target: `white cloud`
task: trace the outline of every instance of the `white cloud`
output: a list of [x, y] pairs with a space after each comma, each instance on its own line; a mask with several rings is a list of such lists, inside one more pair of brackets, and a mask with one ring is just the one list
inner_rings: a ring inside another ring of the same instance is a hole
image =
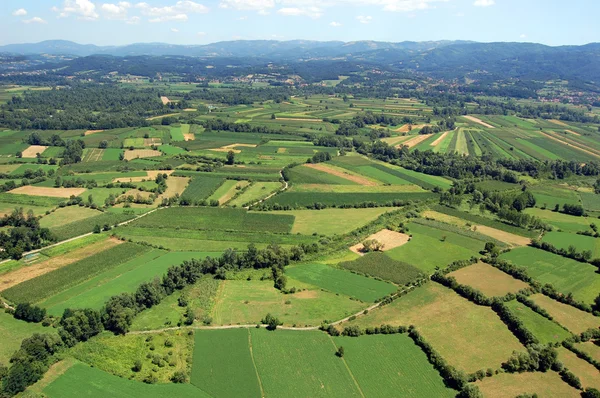
[[523, 39], [527, 38], [527, 35], [526, 34], [522, 34], [519, 36], [522, 40]]
[[127, 2], [120, 2], [116, 4], [106, 3], [101, 5], [101, 9], [104, 15], [109, 19], [125, 20], [127, 17], [128, 10], [132, 7], [131, 3]]
[[275, 7], [276, 1], [274, 0], [221, 0], [219, 4], [220, 8], [239, 10], [247, 10], [251, 11], [264, 12]]
[[368, 24], [372, 22], [373, 18], [372, 16], [365, 16], [359, 15], [361, 16], [357, 16], [356, 18], [360, 23], [364, 24]]
[[246, 20], [249, 18], [246, 16], [242, 16], [236, 19], [240, 21]]
[[197, 35], [198, 37], [202, 37], [206, 36], [206, 32], [198, 32]]
[[150, 17], [152, 17], [148, 22], [154, 22], [177, 21], [184, 22], [189, 19], [189, 14], [200, 14], [209, 12], [209, 9], [204, 5], [188, 0], [183, 1], [178, 1], [174, 6], [153, 7], [144, 2], [136, 4], [136, 8], [140, 9], [143, 15]]
[[176, 33], [180, 32], [179, 31], [179, 29], [175, 28], [171, 28], [171, 32]]
[[88, 20], [93, 20], [97, 19], [100, 15], [96, 12], [96, 8], [95, 4], [88, 0], [64, 0], [63, 8], [53, 7], [53, 11], [58, 12], [60, 18], [75, 16], [79, 19]]
[[306, 7], [302, 8], [296, 7], [285, 7], [287, 8], [282, 8], [277, 11], [278, 14], [288, 16], [306, 16], [315, 19], [320, 18], [323, 14], [322, 10], [318, 7]]
[[25, 9], [21, 8], [21, 9], [16, 10], [11, 14], [14, 16], [23, 16], [27, 15], [27, 11]]
[[33, 24], [31, 23], [38, 24], [46, 24], [47, 22], [43, 19], [39, 17], [34, 17], [32, 18], [27, 20], [23, 20], [23, 23], [28, 24]]
[[495, 4], [495, 0], [474, 0], [476, 1], [472, 4], [475, 6], [480, 7], [486, 7], [491, 6]]
[[342, 25], [341, 23], [333, 21], [333, 22], [330, 23], [329, 26], [334, 27], [341, 27]]
[[134, 16], [132, 17], [127, 19], [126, 22], [128, 24], [132, 25], [139, 24], [141, 22], [141, 18], [138, 16]]

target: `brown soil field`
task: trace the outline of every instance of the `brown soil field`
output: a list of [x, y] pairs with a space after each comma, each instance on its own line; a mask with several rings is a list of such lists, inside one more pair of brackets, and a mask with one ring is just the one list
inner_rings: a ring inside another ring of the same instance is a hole
[[105, 130], [89, 130], [84, 133], [85, 136], [91, 135], [95, 133], [103, 132]]
[[480, 262], [457, 270], [448, 274], [456, 279], [458, 283], [470, 286], [480, 291], [488, 297], [498, 297], [503, 296], [509, 293], [515, 293], [522, 289], [529, 287], [527, 283], [514, 278], [507, 274], [488, 264]]
[[32, 145], [26, 149], [22, 152], [22, 157], [25, 158], [36, 158], [38, 153], [41, 154], [49, 147], [46, 146], [36, 145]]
[[563, 347], [559, 347], [557, 350], [559, 354], [558, 359], [574, 374], [579, 377], [584, 388], [593, 388], [600, 389], [600, 371], [586, 361], [578, 357], [574, 353]]
[[449, 134], [449, 131], [445, 132], [433, 142], [429, 145], [434, 147], [436, 146], [441, 142], [443, 141], [445, 137]]
[[512, 398], [526, 394], [536, 394], [540, 397], [552, 397], [571, 398], [580, 397], [580, 392], [576, 389], [563, 382], [558, 373], [551, 371], [546, 372], [502, 373], [484, 379], [476, 383], [480, 390], [486, 398]]
[[162, 95], [161, 100], [163, 104], [164, 105], [169, 104], [167, 103], [171, 102], [168, 97], [164, 96], [163, 97]]
[[334, 168], [331, 166], [321, 163], [315, 164], [304, 164], [303, 167], [306, 167], [321, 171], [356, 183], [360, 185], [367, 186], [373, 186], [380, 185], [375, 182], [365, 177], [357, 175], [351, 174], [347, 172], [342, 169]]
[[411, 148], [419, 144], [432, 136], [434, 134], [420, 134], [418, 135], [413, 137], [401, 143], [398, 147], [402, 146], [406, 146], [409, 148]]
[[171, 116], [176, 116], [182, 114], [180, 113], [171, 113], [169, 114], [161, 115], [148, 118], [145, 120], [149, 120], [149, 121], [163, 118]]
[[238, 149], [234, 149], [237, 147], [246, 147], [253, 148], [257, 146], [258, 145], [252, 144], [245, 144], [235, 143], [218, 148], [210, 149], [211, 151], [220, 152], [227, 152], [232, 151], [237, 154], [242, 152]]
[[549, 119], [549, 121], [557, 125], [565, 127], [569, 127], [569, 125], [559, 120], [555, 119]]
[[496, 128], [495, 127], [473, 116], [471, 116], [467, 115], [462, 117], [471, 121], [479, 124], [485, 127], [492, 129]]
[[37, 196], [55, 197], [64, 198], [68, 198], [73, 195], [78, 196], [85, 192], [87, 190], [84, 188], [61, 188], [43, 187], [27, 186], [23, 186], [10, 191], [7, 193], [15, 194], [19, 194]]
[[162, 140], [159, 138], [145, 138], [144, 141], [144, 146], [161, 145], [162, 145]]
[[577, 145], [574, 145], [570, 143], [556, 137], [555, 136], [542, 131], [538, 132], [546, 137], [551, 139], [562, 144], [573, 148], [593, 156], [599, 158], [600, 158], [600, 155], [596, 153], [581, 147]]
[[183, 110], [186, 112], [194, 112], [198, 110], [194, 108], [193, 108], [187, 108]]
[[577, 136], [581, 136], [582, 135], [578, 133], [571, 130], [564, 130], [567, 132]]
[[187, 133], [189, 134], [184, 134], [184, 137], [185, 141], [191, 141], [195, 140], [195, 134], [191, 133]]
[[141, 149], [137, 149], [135, 150], [129, 150], [124, 152], [124, 157], [126, 160], [130, 160], [138, 158], [156, 157], [161, 156], [163, 156], [161, 152], [157, 150]]
[[190, 178], [186, 177], [176, 177], [170, 176], [167, 180], [167, 188], [163, 194], [161, 194], [158, 198], [160, 202], [164, 198], [169, 198], [174, 196], [177, 194], [181, 195], [186, 188], [189, 183]]
[[529, 297], [537, 304], [548, 312], [554, 319], [557, 322], [573, 333], [579, 334], [591, 328], [596, 328], [600, 327], [600, 318], [571, 306], [554, 300], [542, 294], [535, 294]]
[[410, 124], [406, 124], [395, 130], [396, 132], [405, 133], [409, 132], [410, 131], [409, 126], [410, 128]]
[[[365, 240], [376, 240], [384, 245], [382, 251], [390, 250], [408, 243], [410, 239], [409, 235], [393, 231], [386, 229], [384, 229], [366, 238]], [[365, 255], [361, 250], [364, 244], [360, 243], [350, 247], [350, 250], [360, 255]]]
[[173, 174], [175, 170], [151, 170], [146, 172], [148, 176], [128, 177], [124, 177], [113, 179], [113, 182], [140, 182], [144, 181], [155, 180], [158, 174], [165, 174], [169, 175]]
[[314, 290], [304, 290], [294, 294], [294, 297], [300, 299], [314, 299], [318, 297], [318, 292]]
[[[509, 233], [504, 231], [489, 227], [480, 225], [472, 225], [471, 229], [488, 236], [513, 246], [524, 246], [530, 244], [530, 239], [525, 237]], [[428, 210], [422, 213], [424, 217], [430, 218], [450, 224], [463, 227], [467, 227], [467, 221], [459, 218], [434, 211]]]
[[149, 170], [151, 171], [147, 171], [147, 174], [150, 179], [154, 180], [160, 174], [166, 174], [169, 176], [175, 172], [175, 170]]
[[75, 262], [92, 255], [106, 250], [124, 242], [110, 237], [109, 239], [94, 243], [86, 247], [80, 248], [66, 254], [59, 256], [27, 266], [18, 269], [7, 273], [0, 276], [0, 291], [2, 291], [26, 281], [47, 273]]
[[241, 152], [241, 150], [228, 148], [215, 148], [211, 149], [208, 150], [212, 151], [217, 152], [227, 153], [230, 151], [231, 151], [236, 154], [242, 153]]

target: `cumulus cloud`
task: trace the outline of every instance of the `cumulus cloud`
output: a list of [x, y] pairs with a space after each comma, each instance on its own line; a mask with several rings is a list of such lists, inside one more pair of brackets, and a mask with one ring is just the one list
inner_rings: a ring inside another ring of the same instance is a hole
[[372, 22], [373, 18], [372, 16], [364, 16], [361, 15], [356, 17], [356, 19], [362, 24], [368, 24]]
[[275, 0], [221, 0], [219, 5], [221, 8], [238, 10], [265, 11], [271, 9], [275, 7]]
[[16, 10], [11, 14], [14, 16], [23, 16], [27, 15], [27, 11], [25, 9], [21, 8], [21, 9]]
[[206, 32], [198, 32], [197, 35], [198, 37], [202, 37], [206, 36]]
[[136, 4], [135, 7], [141, 10], [142, 14], [151, 18], [148, 22], [154, 22], [177, 21], [184, 22], [189, 19], [189, 14], [201, 14], [206, 13], [210, 10], [206, 6], [189, 0], [179, 1], [174, 6], [154, 7], [150, 6], [149, 4], [144, 2]]
[[171, 32], [176, 33], [180, 32], [179, 31], [179, 29], [175, 28], [171, 28]]
[[320, 18], [323, 14], [322, 10], [318, 7], [305, 7], [301, 8], [297, 7], [286, 7], [278, 10], [277, 13], [281, 15], [290, 16], [306, 16], [315, 19]]
[[113, 19], [122, 20], [127, 19], [128, 10], [132, 7], [131, 3], [127, 2], [120, 2], [116, 4], [108, 3], [102, 4], [101, 9], [103, 14], [109, 19]]
[[519, 36], [522, 40], [523, 39], [527, 38], [527, 35], [526, 34], [522, 34]]
[[28, 24], [43, 24], [47, 23], [45, 20], [39, 17], [33, 17], [33, 18], [25, 20], [23, 20], [23, 23]]
[[472, 4], [475, 6], [480, 7], [486, 7], [491, 6], [495, 4], [495, 0], [474, 0], [476, 1]]
[[88, 0], [64, 0], [62, 8], [53, 7], [53, 11], [58, 12], [60, 18], [66, 18], [64, 17], [74, 16], [79, 19], [88, 20], [93, 20], [98, 19], [99, 15], [96, 11], [96, 5]]
[[128, 24], [132, 25], [139, 24], [141, 22], [141, 18], [138, 16], [134, 16], [132, 17], [127, 19], [126, 22]]
[[332, 27], [341, 27], [342, 25], [343, 24], [335, 21], [331, 22], [329, 25]]

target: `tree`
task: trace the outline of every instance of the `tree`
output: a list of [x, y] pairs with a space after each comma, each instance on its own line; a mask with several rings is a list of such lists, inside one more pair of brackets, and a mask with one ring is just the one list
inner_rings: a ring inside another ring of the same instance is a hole
[[276, 115], [273, 113], [271, 116], [271, 120], [275, 120], [276, 119]]
[[107, 140], [104, 140], [99, 143], [99, 147], [100, 149], [104, 149], [108, 148], [108, 144], [109, 144]]
[[235, 154], [231, 149], [227, 154], [226, 164], [229, 165], [233, 165], [235, 162]]
[[594, 303], [594, 308], [596, 311], [600, 311], [600, 294], [595, 298]]
[[459, 398], [483, 398], [483, 395], [479, 389], [477, 385], [471, 384], [467, 384], [456, 397]]
[[600, 398], [600, 391], [594, 388], [586, 388], [586, 390], [585, 391], [581, 393], [581, 397], [584, 398]]
[[267, 326], [267, 330], [271, 330], [272, 331], [276, 330], [277, 327], [283, 324], [283, 323], [279, 321], [280, 320], [269, 313], [261, 320], [261, 324], [266, 324]]
[[336, 352], [336, 356], [341, 357], [339, 358], [343, 358], [344, 354], [344, 350], [343, 346], [342, 346], [338, 347], [338, 348]]

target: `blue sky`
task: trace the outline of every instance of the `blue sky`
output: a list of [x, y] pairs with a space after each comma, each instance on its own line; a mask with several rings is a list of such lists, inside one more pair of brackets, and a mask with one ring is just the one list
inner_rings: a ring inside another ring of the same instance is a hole
[[35, 42], [51, 39], [65, 39], [84, 44], [119, 45], [141, 42], [163, 42], [177, 44], [203, 44], [226, 40], [249, 39], [265, 39], [288, 40], [295, 39], [352, 41], [356, 40], [401, 41], [451, 40], [498, 41], [526, 41], [552, 45], [579, 44], [600, 41], [600, 0], [594, 0], [415, 0], [161, 0], [129, 1], [107, 0], [1, 0], [3, 6], [0, 10], [0, 44]]

